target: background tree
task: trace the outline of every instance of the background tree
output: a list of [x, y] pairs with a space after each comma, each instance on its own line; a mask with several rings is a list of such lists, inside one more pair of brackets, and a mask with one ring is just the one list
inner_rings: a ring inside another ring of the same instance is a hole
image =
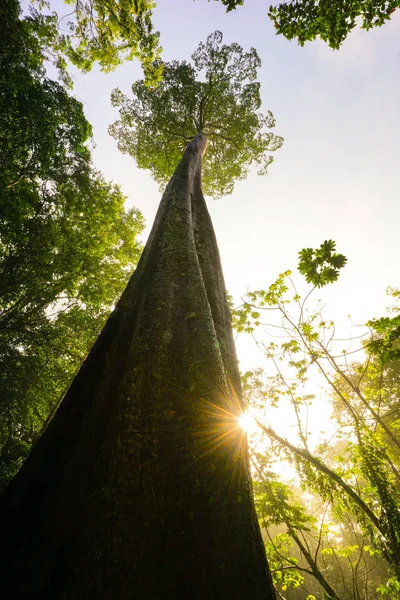
[[[342, 600], [376, 600], [377, 588], [384, 586], [390, 576], [388, 572], [387, 564], [380, 553], [363, 534], [352, 513], [335, 499], [323, 498], [315, 487], [306, 480], [301, 480], [292, 461], [285, 458], [285, 449], [261, 429], [255, 429], [256, 424], [253, 419], [250, 448], [253, 471], [256, 507], [263, 533], [272, 575], [280, 597], [290, 600], [299, 600], [321, 598], [334, 598]], [[245, 400], [256, 419], [265, 424], [261, 414], [265, 414], [269, 422], [281, 422], [279, 410], [285, 411], [285, 421], [288, 421], [288, 408], [279, 399], [274, 378], [267, 379], [262, 369], [246, 372], [242, 379]], [[339, 439], [333, 443], [324, 442], [324, 462], [334, 470], [346, 461], [343, 454], [344, 441]], [[393, 579], [389, 585], [394, 585]]]
[[[389, 308], [389, 312], [396, 315], [393, 317], [387, 316], [370, 320], [367, 325], [372, 329], [373, 335], [368, 346], [369, 351], [375, 356], [377, 356], [382, 364], [389, 364], [393, 361], [397, 361], [400, 357], [400, 310], [399, 306], [395, 304]], [[400, 295], [399, 289], [389, 287], [387, 291], [388, 295], [398, 302]]]
[[319, 597], [338, 600], [365, 600], [376, 598], [376, 588], [389, 578], [385, 561], [370, 547], [360, 531], [350, 512], [343, 513], [340, 519], [335, 513], [335, 507], [329, 502], [321, 502], [321, 498], [309, 489], [304, 493], [296, 481], [281, 481], [274, 471], [283, 467], [278, 465], [279, 459], [269, 447], [267, 460], [265, 453], [252, 452], [252, 460], [255, 476], [255, 494], [256, 506], [265, 538], [268, 558], [275, 584], [281, 595], [289, 600]]
[[115, 300], [121, 292], [141, 250], [137, 237], [143, 227], [143, 219], [136, 209], [124, 210], [124, 197], [118, 187], [105, 181], [91, 164], [87, 141], [92, 129], [84, 116], [82, 105], [69, 95], [63, 87], [46, 77], [41, 41], [32, 31], [29, 21], [19, 18], [19, 4], [13, 0], [7, 0], [0, 28], [0, 184], [0, 488], [15, 473], [55, 407], [102, 327]]
[[67, 14], [60, 15], [52, 9], [51, 1], [33, 0], [34, 5], [26, 19], [32, 29], [41, 39], [46, 55], [59, 69], [64, 82], [71, 84], [67, 71], [67, 60], [84, 72], [90, 71], [94, 63], [98, 63], [103, 71], [108, 72], [113, 70], [125, 60], [139, 58], [148, 84], [155, 84], [161, 76], [161, 66], [153, 62], [160, 56], [159, 33], [153, 31], [152, 20], [152, 10], [154, 3], [150, 0], [65, 0]]
[[[339, 350], [335, 341], [334, 324], [324, 319], [319, 309], [307, 310], [307, 302], [313, 290], [335, 280], [346, 261], [344, 256], [336, 252], [334, 242], [328, 241], [316, 250], [308, 248], [300, 252], [299, 269], [313, 286], [303, 301], [293, 286], [289, 272], [283, 273], [269, 289], [248, 293], [241, 308], [234, 313], [237, 329], [253, 333], [263, 321], [263, 311], [275, 311], [280, 318], [271, 324], [280, 327], [284, 340], [281, 344], [257, 342], [276, 370], [276, 375], [267, 377], [262, 395], [257, 396], [271, 407], [284, 403], [292, 406], [296, 435], [290, 440], [271, 426], [271, 415], [266, 423], [262, 417], [256, 417], [268, 440], [268, 447], [291, 465], [305, 490], [317, 495], [331, 506], [336, 519], [351, 524], [358, 541], [349, 545], [349, 551], [359, 553], [353, 558], [349, 557], [351, 568], [361, 569], [366, 552], [382, 557], [393, 576], [386, 586], [385, 579], [377, 586], [380, 592], [396, 599], [400, 587], [399, 532], [400, 499], [398, 492], [399, 477], [398, 392], [398, 366], [394, 360], [388, 362], [384, 347], [384, 362], [376, 353], [380, 346], [370, 341], [372, 330], [367, 328], [364, 350], [367, 355], [358, 363], [354, 363], [353, 355]], [[307, 381], [314, 371], [320, 385], [328, 385], [338, 429], [331, 436], [316, 446], [309, 431], [307, 413], [316, 393], [307, 393]], [[368, 591], [359, 592], [355, 582], [351, 598], [357, 598]], [[345, 556], [343, 547], [329, 551], [332, 555]], [[291, 524], [286, 522], [289, 536], [297, 542], [291, 530]], [[341, 597], [340, 586], [334, 585], [335, 593]], [[372, 344], [376, 355], [368, 351]], [[281, 523], [285, 522], [281, 506]]]
[[[334, 49], [338, 49], [352, 29], [360, 24], [362, 28], [368, 30], [374, 27], [379, 27], [389, 20], [394, 11], [400, 6], [399, 0], [292, 0], [288, 2], [283, 2], [270, 6], [268, 14], [274, 25], [278, 34], [283, 34], [288, 40], [297, 39], [301, 47], [308, 41], [312, 41], [319, 37]], [[220, 0], [226, 6], [228, 12], [243, 4], [245, 0]]]
[[187, 143], [200, 131], [207, 136], [209, 143], [204, 162], [203, 184], [205, 193], [217, 197], [232, 193], [235, 181], [245, 178], [251, 165], [258, 166], [258, 174], [265, 174], [268, 166], [273, 160], [271, 153], [282, 145], [283, 139], [269, 131], [276, 124], [270, 111], [265, 116], [258, 112], [261, 106], [260, 85], [256, 80], [257, 72], [261, 62], [255, 50], [245, 53], [238, 44], [222, 45], [222, 33], [218, 31], [209, 36], [206, 43], [201, 43], [192, 56], [192, 63], [175, 61], [164, 64], [163, 78], [156, 89], [149, 89], [142, 80], [135, 82], [132, 87], [134, 98], [130, 99], [119, 90], [113, 90], [112, 99], [113, 106], [119, 107], [120, 119], [110, 127], [110, 133], [117, 140], [120, 151], [132, 155], [139, 167], [149, 169], [157, 182], [164, 184], [171, 176]]
[[288, 3], [281, 3], [276, 6], [271, 6], [268, 13], [275, 27], [278, 34], [282, 34], [288, 39], [296, 39], [301, 46], [307, 41], [313, 41], [318, 37], [324, 41], [333, 49], [338, 49], [352, 29], [359, 25], [364, 29], [368, 30], [374, 27], [380, 27], [391, 18], [392, 13], [400, 6], [399, 0], [326, 0], [322, 1], [316, 0], [296, 0]]

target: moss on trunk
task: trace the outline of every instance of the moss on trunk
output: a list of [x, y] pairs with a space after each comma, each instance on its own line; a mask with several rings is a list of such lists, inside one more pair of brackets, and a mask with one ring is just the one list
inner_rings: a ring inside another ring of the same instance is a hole
[[2, 591], [7, 598], [37, 600], [155, 600], [168, 599], [213, 600], [264, 600], [275, 599], [253, 503], [246, 441], [236, 423], [242, 406], [239, 376], [222, 271], [214, 232], [201, 190], [201, 157], [206, 140], [200, 134], [188, 147], [163, 196], [155, 222], [139, 264], [119, 302], [46, 431], [20, 471], [1, 497], [2, 556], [0, 562]]

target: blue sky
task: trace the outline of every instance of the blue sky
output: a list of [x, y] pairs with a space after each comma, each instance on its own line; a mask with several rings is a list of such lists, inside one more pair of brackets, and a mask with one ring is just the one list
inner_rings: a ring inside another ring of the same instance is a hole
[[[164, 60], [188, 59], [201, 40], [217, 28], [223, 32], [225, 44], [236, 41], [246, 49], [253, 45], [264, 63], [259, 73], [264, 110], [271, 109], [276, 119], [276, 133], [285, 137], [284, 147], [276, 153], [268, 175], [262, 178], [253, 173], [237, 186], [231, 196], [208, 203], [218, 239], [227, 288], [238, 299], [247, 289], [266, 288], [282, 270], [296, 267], [298, 250], [306, 246], [316, 246], [326, 239], [336, 240], [339, 251], [345, 254], [349, 261], [338, 283], [325, 291], [326, 313], [344, 325], [349, 312], [358, 324], [382, 313], [389, 302], [385, 294], [386, 286], [399, 286], [400, 214], [400, 10], [385, 27], [367, 32], [358, 29], [350, 35], [339, 52], [333, 51], [319, 41], [302, 47], [277, 35], [267, 16], [268, 2], [261, 0], [245, 0], [244, 5], [227, 15], [219, 2], [203, 0], [159, 0], [154, 11], [154, 22], [161, 35]], [[108, 136], [107, 128], [119, 115], [110, 105], [110, 91], [117, 86], [128, 94], [133, 80], [142, 77], [139, 64], [132, 62], [122, 65], [115, 73], [104, 75], [96, 68], [88, 75], [75, 74], [75, 96], [84, 103], [86, 115], [94, 127], [94, 162], [107, 178], [120, 183], [130, 205], [138, 206], [151, 226], [160, 198], [158, 188], [147, 172], [138, 170], [130, 157], [120, 154], [113, 139]], [[250, 340], [239, 342], [238, 349], [242, 365], [247, 368], [259, 361]]]

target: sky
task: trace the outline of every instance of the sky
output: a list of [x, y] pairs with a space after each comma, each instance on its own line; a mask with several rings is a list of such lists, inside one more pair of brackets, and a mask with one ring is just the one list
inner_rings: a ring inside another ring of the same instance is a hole
[[[296, 269], [298, 252], [301, 248], [318, 246], [326, 239], [336, 240], [338, 251], [347, 256], [348, 262], [338, 282], [324, 291], [325, 314], [347, 329], [349, 316], [358, 324], [382, 315], [390, 302], [385, 293], [387, 286], [399, 286], [400, 226], [400, 10], [394, 13], [392, 20], [379, 29], [353, 31], [338, 52], [317, 41], [302, 47], [277, 35], [267, 16], [269, 0], [245, 0], [243, 6], [227, 14], [220, 2], [201, 0], [158, 0], [154, 13], [155, 28], [160, 31], [164, 60], [188, 59], [199, 43], [217, 29], [224, 33], [224, 43], [238, 42], [245, 50], [255, 46], [262, 61], [259, 77], [264, 110], [271, 110], [276, 118], [275, 133], [284, 137], [284, 146], [278, 151], [266, 177], [260, 177], [254, 172], [236, 186], [233, 194], [217, 201], [209, 199], [208, 205], [217, 235], [227, 288], [238, 302], [247, 289], [266, 289], [285, 269]], [[137, 169], [132, 158], [121, 154], [106, 129], [118, 118], [118, 111], [110, 106], [110, 93], [116, 87], [129, 94], [132, 82], [141, 77], [140, 65], [135, 61], [124, 64], [111, 74], [102, 74], [96, 67], [87, 75], [74, 72], [74, 94], [84, 105], [85, 112], [94, 129], [94, 163], [106, 178], [120, 184], [128, 199], [126, 205], [139, 207], [151, 227], [161, 195], [148, 172]], [[263, 365], [264, 357], [257, 351], [252, 338], [238, 339], [237, 347], [242, 370]], [[301, 275], [296, 275], [295, 280], [301, 283]]]

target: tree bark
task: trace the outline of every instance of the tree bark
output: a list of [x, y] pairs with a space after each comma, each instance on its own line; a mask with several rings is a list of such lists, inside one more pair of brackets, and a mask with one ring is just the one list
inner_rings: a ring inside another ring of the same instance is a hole
[[0, 498], [0, 530], [2, 534], [0, 569], [1, 591], [7, 598], [37, 600], [229, 600], [271, 600], [275, 597], [254, 508], [246, 439], [236, 423], [242, 407], [240, 382], [223, 277], [216, 240], [201, 189], [201, 157], [207, 141], [200, 133], [189, 145], [162, 198], [153, 228], [138, 266], [115, 309], [50, 424], [22, 468]]

